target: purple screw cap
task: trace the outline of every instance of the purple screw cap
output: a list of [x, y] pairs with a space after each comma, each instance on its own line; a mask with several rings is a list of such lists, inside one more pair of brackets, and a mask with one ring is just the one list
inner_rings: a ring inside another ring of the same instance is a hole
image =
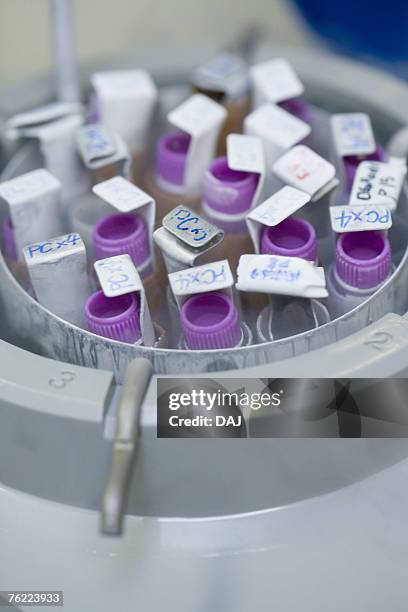
[[156, 171], [157, 177], [166, 183], [183, 186], [184, 178], [186, 159], [187, 154], [190, 143], [190, 136], [183, 132], [170, 132], [159, 139], [156, 151]]
[[385, 152], [381, 146], [377, 145], [375, 151], [371, 154], [366, 155], [362, 156], [347, 156], [343, 157], [346, 176], [346, 181], [347, 189], [350, 191], [352, 187], [356, 171], [359, 164], [363, 161], [378, 161], [382, 162], [386, 161], [386, 156]]
[[4, 252], [6, 256], [13, 260], [17, 260], [17, 251], [14, 234], [14, 231], [10, 217], [7, 217], [3, 223], [3, 244]]
[[263, 254], [269, 254], [283, 256], [297, 257], [311, 261], [316, 261], [317, 255], [317, 248], [316, 233], [314, 227], [307, 221], [301, 218], [289, 217], [277, 225], [272, 227], [266, 227], [262, 230], [260, 245], [260, 252]]
[[309, 124], [311, 123], [311, 115], [309, 107], [306, 101], [301, 97], [293, 98], [279, 102], [278, 105], [285, 110], [298, 118], [303, 121]]
[[212, 162], [204, 178], [204, 200], [207, 206], [211, 209], [225, 214], [238, 215], [245, 212], [249, 209], [258, 184], [259, 175], [255, 173], [236, 171], [229, 168], [226, 157], [219, 157]]
[[98, 335], [120, 341], [130, 343], [134, 343], [141, 338], [140, 319], [140, 298], [138, 294], [132, 293], [110, 298], [106, 297], [102, 291], [98, 291], [89, 297], [85, 306], [85, 315], [88, 327], [90, 331]]
[[360, 231], [362, 232], [344, 233], [338, 239], [336, 245], [336, 271], [339, 277], [347, 284], [355, 288], [364, 289], [374, 288], [387, 279], [391, 269], [391, 251], [388, 239], [383, 233], [375, 231]]
[[137, 268], [142, 267], [145, 262], [150, 258], [150, 246], [147, 225], [142, 217], [133, 213], [119, 213], [106, 216], [99, 220], [94, 227], [92, 238], [93, 242], [94, 254], [96, 260], [123, 254], [129, 254]]
[[190, 296], [184, 303], [181, 309], [181, 325], [186, 345], [190, 349], [203, 350], [229, 348], [237, 346], [241, 338], [241, 333], [238, 312], [231, 298], [219, 291]]

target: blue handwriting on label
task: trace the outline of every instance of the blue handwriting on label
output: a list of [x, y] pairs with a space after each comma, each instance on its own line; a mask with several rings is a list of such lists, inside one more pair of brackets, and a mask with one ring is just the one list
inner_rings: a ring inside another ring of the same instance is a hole
[[350, 207], [345, 207], [341, 212], [339, 216], [334, 219], [340, 222], [341, 229], [346, 229], [352, 221], [353, 224], [367, 224], [365, 223], [374, 224], [388, 224], [390, 220], [391, 214], [388, 209], [383, 215], [377, 210], [374, 209], [370, 210], [363, 210], [353, 209]]
[[371, 199], [374, 188], [377, 187], [377, 195], [390, 198], [395, 202], [397, 202], [397, 194], [389, 192], [396, 191], [397, 187], [396, 181], [396, 177], [391, 175], [380, 177], [377, 186], [374, 182], [382, 164], [373, 162], [368, 168], [368, 172], [367, 176], [361, 178], [358, 187], [357, 198], [360, 200], [367, 201]]
[[28, 254], [31, 259], [35, 254], [40, 255], [44, 255], [53, 252], [57, 251], [65, 247], [74, 246], [82, 240], [79, 234], [68, 234], [52, 241], [46, 241], [41, 243], [33, 244], [27, 247]]
[[181, 273], [175, 278], [174, 283], [178, 285], [179, 291], [188, 291], [193, 286], [210, 286], [215, 283], [226, 281], [227, 279], [224, 265], [222, 265], [220, 270], [218, 271], [210, 267], [196, 270], [192, 269], [188, 272]]
[[275, 257], [271, 257], [266, 267], [262, 268], [254, 267], [249, 273], [250, 277], [255, 280], [271, 280], [292, 283], [296, 282], [302, 276], [302, 271], [298, 269], [291, 269], [291, 260], [282, 260]]
[[356, 148], [362, 146], [366, 147], [370, 145], [370, 140], [366, 133], [366, 125], [365, 121], [361, 118], [357, 117], [348, 118], [341, 123], [341, 132], [346, 133], [350, 141], [350, 145]]
[[120, 261], [104, 261], [98, 263], [96, 268], [101, 269], [108, 275], [104, 276], [104, 281], [109, 284], [108, 290], [112, 292], [122, 291], [124, 289], [134, 289], [134, 286], [131, 282], [129, 285], [130, 277], [126, 270], [126, 266], [128, 262]]
[[86, 149], [89, 154], [99, 153], [107, 148], [112, 148], [112, 142], [105, 137], [100, 129], [95, 127], [87, 128], [86, 135], [87, 139], [86, 144]]
[[184, 209], [177, 209], [173, 215], [168, 220], [175, 219], [179, 220], [179, 222], [176, 226], [176, 230], [189, 232], [195, 236], [193, 239], [196, 243], [206, 239], [208, 235], [208, 231], [203, 225], [203, 221], [200, 217], [193, 214], [188, 210]]

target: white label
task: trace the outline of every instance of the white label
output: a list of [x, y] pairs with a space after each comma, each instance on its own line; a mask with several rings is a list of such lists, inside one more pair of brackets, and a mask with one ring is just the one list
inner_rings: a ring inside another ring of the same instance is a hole
[[186, 245], [193, 248], [200, 248], [214, 241], [214, 239], [221, 234], [220, 239], [224, 233], [205, 219], [189, 209], [181, 205], [169, 212], [163, 219], [163, 227], [180, 241]]
[[141, 207], [154, 202], [153, 198], [126, 179], [120, 176], [116, 176], [108, 180], [95, 185], [92, 190], [98, 196], [114, 207], [120, 212], [124, 213], [133, 211]]
[[118, 134], [112, 132], [101, 124], [89, 124], [80, 128], [77, 133], [77, 143], [79, 152], [86, 167], [93, 170], [109, 165], [114, 164], [117, 168], [117, 173], [123, 176], [129, 177], [130, 157], [127, 146]]
[[9, 205], [12, 206], [28, 200], [33, 200], [40, 196], [50, 192], [59, 190], [61, 186], [60, 182], [49, 172], [45, 169], [38, 169], [1, 184], [0, 185], [0, 196], [4, 198]]
[[336, 114], [331, 117], [334, 141], [337, 154], [341, 157], [359, 155], [365, 155], [373, 153], [376, 149], [376, 145], [369, 116], [364, 113], [346, 113], [344, 114]]
[[259, 174], [259, 180], [249, 208], [255, 208], [262, 196], [265, 177], [265, 163], [264, 152], [262, 142], [259, 138], [251, 136], [239, 134], [231, 134], [227, 136], [227, 154], [228, 166], [235, 171], [251, 172]]
[[396, 158], [387, 163], [372, 161], [364, 161], [359, 164], [356, 171], [349, 202], [350, 205], [367, 205], [371, 203], [387, 206], [392, 211], [396, 209], [401, 190], [406, 172], [406, 168], [405, 161]]
[[228, 78], [231, 74], [235, 74], [238, 69], [242, 70], [245, 65], [239, 57], [228, 53], [222, 53], [196, 69], [194, 77], [197, 73], [199, 77], [207, 79], [212, 83], [214, 81], [219, 81], [221, 86], [223, 80]]
[[118, 70], [93, 74], [91, 81], [97, 95], [97, 104], [101, 122], [119, 134], [129, 148], [132, 153], [141, 151], [146, 144], [148, 131], [157, 97], [157, 89], [149, 73], [144, 70]]
[[227, 113], [224, 107], [202, 94], [195, 94], [169, 113], [168, 119], [171, 124], [189, 134], [191, 138], [187, 153], [184, 176], [184, 193], [193, 196], [199, 195], [202, 190], [203, 177], [214, 155], [220, 129], [226, 117]]
[[126, 294], [136, 292], [140, 294], [140, 319], [142, 342], [145, 346], [153, 346], [155, 342], [155, 333], [148, 306], [143, 285], [138, 272], [132, 260], [128, 254], [121, 255], [99, 260], [94, 263], [94, 267], [96, 272], [103, 292], [106, 297], [111, 298], [117, 297]]
[[310, 201], [310, 195], [304, 192], [289, 186], [285, 186], [257, 207], [250, 212], [248, 218], [267, 226], [275, 226], [298, 210]]
[[392, 219], [390, 210], [386, 207], [380, 206], [360, 206], [356, 207], [348, 205], [344, 206], [338, 206], [330, 207], [331, 224], [334, 232], [339, 233], [373, 230], [386, 230], [390, 228], [392, 224]]
[[233, 279], [229, 264], [227, 260], [223, 260], [187, 269], [169, 274], [169, 282], [172, 290], [175, 296], [183, 296], [230, 288], [233, 284]]
[[254, 66], [250, 69], [250, 73], [255, 90], [258, 90], [261, 95], [265, 100], [276, 103], [303, 95], [304, 88], [302, 84], [292, 67], [286, 59], [275, 59]]
[[260, 246], [260, 237], [263, 226], [275, 226], [310, 201], [310, 196], [304, 192], [296, 189], [289, 186], [285, 186], [261, 204], [252, 210], [248, 215], [246, 220], [249, 233], [254, 246], [255, 252], [259, 254]]
[[328, 296], [323, 269], [315, 266], [310, 262], [299, 258], [268, 255], [241, 255], [237, 272], [238, 278], [236, 285], [237, 289], [243, 291], [267, 293], [312, 298], [323, 298]]
[[195, 69], [192, 75], [192, 82], [194, 86], [202, 90], [207, 90], [221, 92], [225, 92], [228, 97], [236, 98], [245, 94], [248, 87], [248, 70], [245, 61], [237, 55], [224, 52], [211, 59], [211, 60]]
[[149, 73], [144, 70], [139, 69], [135, 70], [116, 70], [96, 73], [91, 77], [92, 85], [103, 99], [126, 99], [134, 101], [141, 97], [156, 98], [157, 92], [156, 88]]
[[227, 137], [227, 157], [228, 165], [232, 170], [239, 171], [256, 173], [260, 174], [264, 172], [265, 163], [262, 142], [259, 138], [251, 136], [239, 134], [229, 134]]
[[26, 246], [23, 251], [29, 274], [32, 288], [39, 303], [56, 315], [69, 322], [81, 327], [85, 327], [84, 312], [84, 306], [91, 292], [87, 271], [87, 263], [85, 245], [78, 233], [70, 233]]
[[58, 235], [63, 231], [60, 209], [61, 203], [61, 183], [46, 170], [40, 169], [18, 177], [0, 185], [0, 196], [8, 203], [13, 227], [18, 259], [22, 258], [22, 250], [25, 246], [38, 241], [45, 240]]
[[46, 263], [57, 260], [63, 257], [79, 253], [83, 253], [85, 256], [85, 247], [83, 241], [78, 233], [71, 233], [45, 241], [42, 241], [28, 245], [23, 250], [25, 259], [28, 266], [43, 262]]
[[268, 103], [261, 106], [245, 118], [244, 124], [246, 133], [258, 136], [263, 140], [267, 142], [278, 145], [281, 149], [286, 150], [292, 147], [310, 134], [311, 128], [308, 124], [289, 113], [283, 109], [273, 104]]
[[169, 113], [168, 119], [171, 124], [193, 136], [199, 135], [218, 126], [224, 119], [226, 115], [225, 109], [219, 104], [202, 94], [195, 94], [189, 98], [174, 110]]
[[83, 124], [85, 118], [80, 114], [71, 114], [46, 122], [26, 125], [18, 128], [18, 136], [21, 138], [38, 139], [41, 153], [44, 161], [44, 165], [50, 173], [60, 180], [62, 191], [62, 203], [65, 210], [74, 201], [85, 194], [90, 189], [90, 180], [89, 175], [81, 162], [77, 149], [76, 136], [78, 128]]
[[320, 190], [332, 181], [335, 177], [335, 169], [333, 165], [309, 148], [303, 145], [297, 145], [280, 158], [273, 166], [273, 171], [280, 179], [294, 187], [300, 189], [313, 196], [317, 195]]
[[103, 126], [99, 124], [92, 124], [81, 127], [78, 132], [78, 142], [79, 148], [85, 163], [86, 164], [98, 159], [110, 157], [116, 152], [115, 140], [113, 134]]
[[103, 292], [106, 297], [115, 297], [134, 292], [140, 292], [142, 288], [142, 283], [137, 270], [130, 256], [126, 254], [99, 260], [94, 263], [94, 267], [100, 283]]

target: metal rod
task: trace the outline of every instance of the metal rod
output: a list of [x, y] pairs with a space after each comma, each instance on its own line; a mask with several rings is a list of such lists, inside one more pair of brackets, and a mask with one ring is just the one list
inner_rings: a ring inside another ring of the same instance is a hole
[[140, 412], [143, 400], [152, 375], [152, 365], [147, 359], [139, 358], [130, 363], [126, 373], [122, 390], [119, 400], [117, 412], [117, 426], [111, 461], [102, 501], [101, 532], [107, 535], [121, 535], [123, 526], [123, 521], [132, 474], [137, 443]]
[[54, 68], [56, 81], [57, 97], [60, 102], [80, 102], [80, 92], [75, 54], [74, 35], [74, 13], [72, 0], [50, 0], [50, 9], [52, 21], [52, 32], [54, 63]]

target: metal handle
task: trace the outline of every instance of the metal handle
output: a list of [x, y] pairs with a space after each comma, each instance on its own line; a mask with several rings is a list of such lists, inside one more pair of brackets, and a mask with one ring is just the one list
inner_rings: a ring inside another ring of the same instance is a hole
[[131, 362], [126, 372], [122, 391], [119, 400], [117, 414], [117, 429], [113, 446], [111, 463], [107, 478], [102, 501], [101, 524], [101, 532], [107, 535], [121, 535], [123, 527], [123, 520], [133, 468], [135, 452], [137, 447], [138, 429], [141, 406], [152, 375], [152, 365], [147, 359], [139, 358]]

